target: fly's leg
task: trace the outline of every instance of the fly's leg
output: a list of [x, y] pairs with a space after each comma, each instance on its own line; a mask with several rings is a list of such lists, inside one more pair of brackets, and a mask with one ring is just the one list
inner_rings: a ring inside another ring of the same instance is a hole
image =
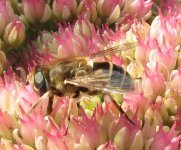
[[111, 100], [111, 101], [114, 105], [119, 111], [122, 115], [124, 115], [129, 122], [133, 125], [135, 125], [135, 122], [132, 121], [125, 112], [122, 108], [114, 99], [110, 94], [108, 94]]
[[47, 110], [47, 114], [50, 115], [52, 113], [53, 107], [53, 103], [54, 95], [51, 95], [49, 98]]
[[54, 94], [53, 93], [49, 91], [50, 92], [45, 93], [41, 98], [40, 96], [40, 99], [34, 104], [33, 105], [28, 112], [28, 113], [32, 113], [36, 108], [36, 106], [37, 108], [39, 104], [45, 100], [45, 98], [43, 98], [43, 96], [48, 97], [48, 103], [47, 110], [47, 114], [50, 115], [52, 111], [52, 109]]

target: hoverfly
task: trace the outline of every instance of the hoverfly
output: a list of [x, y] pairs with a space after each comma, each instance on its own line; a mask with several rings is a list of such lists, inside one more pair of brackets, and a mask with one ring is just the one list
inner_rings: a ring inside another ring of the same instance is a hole
[[[134, 43], [128, 43], [121, 45], [104, 50], [96, 53], [84, 58], [82, 57], [78, 58], [78, 57], [59, 59], [47, 65], [37, 66], [34, 71], [33, 78], [34, 78], [33, 82], [35, 90], [39, 92], [42, 96], [45, 92], [50, 91], [54, 94], [61, 96], [66, 95], [70, 93], [74, 93], [73, 97], [79, 97], [80, 92], [85, 92], [89, 93], [91, 91], [96, 91], [106, 93], [122, 93], [132, 91], [134, 90], [134, 81], [126, 71], [121, 67], [110, 62], [104, 62], [96, 61], [95, 58], [108, 55], [112, 55], [114, 53], [119, 53], [122, 51], [129, 50], [135, 48], [136, 44]], [[114, 103], [121, 113], [123, 113], [130, 122], [133, 123], [119, 105], [113, 100], [113, 104]]]

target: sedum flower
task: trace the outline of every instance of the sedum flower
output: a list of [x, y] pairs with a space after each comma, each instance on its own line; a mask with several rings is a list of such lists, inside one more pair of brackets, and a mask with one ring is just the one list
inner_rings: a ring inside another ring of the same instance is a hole
[[150, 17], [151, 11], [152, 1], [150, 0], [149, 1], [139, 0], [132, 1], [132, 0], [125, 1], [119, 0], [112, 0], [114, 1], [108, 0], [98, 0], [97, 3], [97, 7], [98, 13], [104, 21], [106, 19], [109, 24], [116, 23], [123, 25], [125, 25], [121, 27], [127, 29], [126, 25], [130, 27], [131, 23], [133, 23], [134, 18], [141, 19], [147, 19]]
[[170, 75], [170, 80], [169, 85], [170, 95], [176, 99], [177, 100], [179, 107], [180, 105], [181, 104], [179, 98], [180, 100], [181, 94], [181, 81], [180, 83], [181, 77], [181, 70], [179, 66], [178, 70], [173, 70]]
[[140, 130], [138, 125], [133, 125], [129, 123], [124, 121], [122, 117], [119, 118], [114, 120], [112, 127], [110, 130], [111, 137], [113, 138], [114, 143], [118, 149], [134, 149], [134, 148], [138, 149], [142, 149], [143, 147], [143, 138]]
[[40, 55], [42, 55], [48, 53], [54, 55], [58, 54], [57, 53], [58, 43], [57, 45], [56, 39], [55, 39], [53, 34], [47, 31], [43, 31], [43, 33], [42, 31], [34, 42], [33, 40], [33, 44], [36, 48], [36, 49]]
[[138, 61], [134, 61], [136, 62], [132, 62], [127, 66], [126, 70], [133, 79], [138, 79], [143, 77], [144, 71], [144, 66]]
[[74, 116], [78, 116], [78, 111], [77, 102], [75, 100], [71, 99], [64, 98], [60, 98], [56, 97], [58, 98], [54, 98], [54, 106], [53, 110], [51, 114], [55, 121], [57, 125], [61, 125], [65, 120], [63, 119], [66, 119], [71, 116], [73, 115]]
[[115, 144], [114, 144], [110, 141], [111, 142], [107, 142], [104, 144], [100, 145], [97, 149], [98, 150], [117, 150], [117, 148]]
[[[7, 112], [13, 116], [19, 115], [22, 113], [24, 113], [30, 111], [33, 105], [38, 101], [40, 97], [34, 90], [31, 84], [27, 85], [24, 84], [26, 83], [20, 82], [19, 83], [18, 79], [15, 74], [12, 70], [7, 70], [5, 75], [4, 73], [4, 76], [2, 80], [2, 77], [0, 81], [1, 89], [1, 102], [0, 100], [1, 106], [1, 110]], [[13, 77], [9, 77], [12, 73]], [[47, 96], [46, 94], [45, 96], [41, 98], [43, 98]], [[46, 101], [47, 100], [43, 101], [46, 102]], [[30, 98], [31, 96], [31, 100]]]
[[[86, 31], [81, 31], [85, 27], [81, 27], [81, 30], [80, 28], [81, 24], [76, 24], [74, 27], [74, 32], [69, 24], [69, 26], [65, 28], [64, 27], [60, 25], [59, 30], [59, 32], [54, 34], [54, 37], [57, 42], [58, 47], [57, 50], [58, 57], [61, 58], [73, 56], [88, 56], [92, 53], [98, 52], [98, 51], [102, 50], [105, 46], [105, 44], [101, 38], [101, 34], [97, 33], [94, 26], [85, 20], [84, 19], [79, 22], [81, 22], [85, 25], [84, 23], [86, 23]], [[90, 30], [91, 34], [87, 33], [90, 32], [87, 30]], [[79, 23], [78, 21], [77, 23]]]
[[114, 30], [109, 27], [108, 25], [105, 25], [101, 28], [100, 33], [105, 43], [115, 43], [113, 42], [120, 44], [122, 43], [120, 42], [124, 42], [125, 39], [126, 41], [125, 37], [126, 39], [126, 35], [125, 33], [122, 29], [118, 27]]
[[26, 18], [29, 22], [33, 24], [41, 22], [43, 23], [47, 21], [50, 18], [51, 14], [51, 10], [49, 5], [44, 2], [46, 1], [42, 0], [23, 0], [22, 3], [23, 11]]
[[81, 36], [85, 34], [86, 35], [89, 37], [93, 36], [91, 35], [91, 31], [93, 27], [93, 23], [92, 25], [89, 20], [88, 21], [87, 17], [81, 18], [83, 17], [79, 17], [74, 26], [74, 33], [77, 35]]
[[139, 62], [143, 64], [141, 65], [146, 65], [148, 63], [149, 57], [150, 48], [149, 44], [147, 40], [145, 41], [144, 41], [140, 39], [138, 39], [138, 43], [139, 43], [137, 47], [136, 46], [135, 55], [135, 59]]
[[[96, 119], [99, 125], [104, 132], [105, 136], [110, 140], [112, 140], [113, 137], [112, 136], [110, 130], [112, 128], [112, 124], [115, 120], [116, 119], [119, 117], [119, 113], [115, 106], [114, 105], [110, 100], [110, 99], [109, 97], [109, 101], [105, 99], [104, 100], [105, 102], [101, 105], [102, 104], [98, 104], [94, 111], [93, 115]], [[123, 117], [122, 123], [124, 124], [126, 121], [127, 120]]]
[[15, 16], [13, 10], [9, 2], [5, 0], [1, 0], [0, 3], [0, 20], [1, 24], [0, 29], [0, 38], [3, 34], [6, 26]]
[[[89, 22], [86, 17], [80, 17], [74, 25], [74, 26], [68, 25], [70, 26], [65, 27], [61, 25], [59, 27], [59, 31], [51, 34], [47, 32], [42, 32], [39, 36], [36, 42], [33, 42], [38, 49], [39, 52], [44, 55], [45, 54], [51, 54], [55, 57], [62, 58], [73, 56], [90, 56], [90, 54], [95, 53], [99, 51], [109, 49], [107, 48], [112, 48], [120, 46], [120, 53], [118, 50], [116, 54], [112, 54], [112, 58], [113, 62], [120, 65], [125, 63], [125, 59], [128, 62], [132, 60], [134, 56], [134, 48], [135, 50], [134, 44], [125, 39], [127, 35], [123, 32], [121, 28], [116, 28], [116, 32], [108, 27], [109, 26], [105, 26], [101, 29], [97, 31], [94, 25]], [[102, 60], [106, 60], [110, 58], [107, 58], [101, 57]]]
[[0, 74], [1, 74], [6, 66], [7, 60], [6, 56], [4, 52], [4, 51], [1, 50], [1, 45], [0, 47]]
[[150, 17], [151, 13], [151, 10], [150, 10], [152, 6], [153, 3], [152, 0], [146, 0], [148, 1], [142, 0], [138, 0], [133, 1], [129, 1], [126, 3], [125, 4], [124, 9], [122, 11], [122, 15], [127, 11], [128, 14], [134, 15], [136, 12], [136, 18], [141, 19], [142, 19], [142, 18], [146, 20]]
[[125, 110], [127, 109], [126, 113], [127, 112], [131, 111], [131, 112], [133, 116], [136, 115], [138, 116], [136, 117], [140, 119], [140, 120], [142, 119], [147, 108], [149, 104], [150, 103], [148, 99], [144, 97], [144, 93], [140, 92], [135, 92], [131, 93], [127, 93], [123, 95], [123, 101], [124, 99], [122, 106], [124, 109]]
[[163, 13], [165, 15], [169, 13], [170, 13], [171, 10], [174, 14], [174, 12], [179, 11], [179, 10], [181, 7], [179, 3], [181, 1], [177, 0], [171, 0], [173, 1], [167, 0], [158, 0], [160, 1], [156, 0], [155, 1], [155, 2], [157, 5], [157, 7], [159, 7]]
[[110, 28], [106, 25], [102, 27], [102, 32], [100, 32], [101, 36], [102, 36], [103, 40], [106, 45], [104, 49], [109, 49], [117, 50], [117, 51], [112, 53], [111, 55], [113, 55], [108, 59], [111, 60], [112, 58], [112, 62], [118, 65], [122, 65], [129, 64], [134, 58], [134, 52], [136, 47], [136, 43], [135, 43], [134, 39], [130, 39], [130, 37], [122, 30], [123, 29], [118, 27], [114, 30]]
[[179, 110], [176, 115], [176, 119], [175, 123], [176, 127], [175, 128], [179, 133], [180, 135], [181, 131], [181, 112]]
[[181, 138], [181, 136], [177, 135], [179, 136], [176, 135], [175, 126], [174, 124], [171, 129], [168, 131], [164, 131], [163, 127], [160, 127], [157, 133], [155, 133], [154, 137], [153, 135], [153, 140], [150, 146], [150, 150], [159, 149], [157, 148], [162, 149], [168, 149], [177, 150], [179, 147], [179, 143], [181, 142], [179, 142]]
[[75, 133], [76, 131], [76, 135], [74, 135], [74, 138], [78, 140], [78, 142], [75, 146], [75, 149], [93, 149], [97, 148], [100, 144], [102, 144], [106, 141], [106, 137], [105, 137], [104, 133], [99, 126], [95, 118], [96, 117], [89, 118], [82, 109], [81, 111], [80, 109], [81, 116], [81, 120], [77, 118], [73, 118], [71, 122], [70, 120], [69, 129], [70, 133]]
[[80, 16], [86, 17], [92, 22], [96, 22], [98, 24], [100, 23], [99, 18], [98, 20], [97, 16], [96, 1], [92, 0], [93, 1], [88, 0], [84, 0], [80, 1], [80, 2], [77, 9], [77, 16], [82, 15]]
[[84, 37], [80, 36], [74, 34], [71, 28], [71, 26], [69, 26], [65, 31], [64, 27], [62, 27], [59, 28], [59, 33], [56, 33], [54, 36], [58, 44], [58, 46], [57, 53], [59, 58], [61, 58], [73, 56], [85, 56], [89, 54], [88, 49], [87, 51], [86, 39]]
[[[32, 106], [31, 103], [36, 100], [35, 92], [34, 94], [29, 94], [30, 90], [27, 89], [17, 81], [16, 82], [15, 75], [14, 76], [12, 80], [11, 77], [6, 74], [4, 74], [4, 83], [2, 79], [1, 80], [1, 88], [0, 92], [1, 96], [0, 101], [0, 118], [1, 122], [0, 126], [1, 130], [0, 135], [5, 138], [9, 140], [13, 140], [14, 136], [13, 134], [15, 129], [20, 127], [19, 121], [17, 116], [22, 114], [21, 109], [20, 109], [22, 104], [26, 104], [23, 108], [27, 111], [29, 111], [30, 110]], [[32, 97], [33, 98], [32, 101], [28, 102], [25, 99], [26, 96]], [[25, 103], [22, 102], [25, 101]], [[12, 75], [12, 70], [11, 73]]]
[[170, 77], [171, 83], [170, 81], [171, 85], [171, 89], [177, 89], [181, 88], [181, 81], [180, 83], [181, 75], [181, 71], [180, 66], [178, 70], [173, 70]]
[[25, 27], [23, 23], [19, 20], [14, 20], [8, 24], [5, 29], [4, 35], [4, 39], [7, 43], [13, 47], [17, 47], [21, 45], [24, 42], [26, 34], [25, 33]]
[[160, 47], [151, 50], [149, 54], [149, 59], [150, 63], [148, 64], [152, 65], [157, 64], [158, 66], [158, 70], [159, 68], [160, 72], [162, 72], [165, 77], [167, 78], [169, 74], [175, 67], [177, 59], [177, 53], [174, 49], [165, 47], [163, 44], [161, 48], [158, 48]]
[[27, 145], [23, 144], [15, 144], [11, 141], [4, 138], [2, 138], [0, 144], [0, 149], [4, 149], [2, 150], [6, 149], [11, 150], [35, 150], [33, 148]]
[[77, 8], [77, 4], [76, 0], [68, 0], [70, 1], [64, 0], [54, 0], [52, 6], [52, 10], [56, 17], [60, 20], [66, 20], [66, 21], [71, 19], [73, 15], [74, 16], [75, 15]]
[[97, 107], [97, 105], [101, 103], [101, 96], [91, 96], [93, 97], [89, 96], [82, 96], [80, 99], [80, 105], [85, 111], [88, 116], [92, 116], [94, 112], [94, 111]]
[[[171, 114], [169, 114], [169, 108], [166, 107], [167, 104], [169, 100], [166, 99], [161, 97], [162, 96], [158, 96], [155, 102], [156, 103], [151, 104], [147, 107], [147, 111], [146, 109], [144, 116], [144, 120], [145, 120], [151, 125], [155, 126], [159, 126], [166, 122], [168, 123], [172, 123], [174, 121], [170, 119], [172, 118]], [[174, 105], [173, 103], [172, 107]]]
[[174, 48], [179, 45], [180, 41], [181, 41], [180, 32], [180, 27], [181, 23], [180, 21], [180, 17], [179, 13], [175, 12], [174, 14], [170, 13], [168, 13], [166, 17], [163, 16], [161, 12], [160, 11], [159, 16], [155, 17], [151, 25], [150, 32], [150, 38], [153, 39], [157, 39], [158, 42], [160, 46], [164, 45], [164, 43], [165, 43], [167, 47], [172, 47]]
[[[37, 49], [41, 56], [40, 57], [48, 57], [63, 58], [73, 56], [88, 56], [92, 53], [98, 52], [98, 51], [102, 50], [105, 46], [105, 44], [101, 38], [100, 34], [98, 33], [97, 32], [95, 28], [86, 18], [87, 17], [83, 18], [80, 17], [78, 21], [76, 22], [74, 26], [68, 25], [70, 26], [65, 27], [61, 25], [59, 27], [59, 31], [54, 33], [46, 32], [41, 32], [36, 40], [37, 41], [33, 41], [33, 44]], [[47, 60], [47, 59], [48, 58], [42, 60], [48, 61]]]
[[166, 89], [165, 80], [163, 74], [162, 75], [158, 69], [158, 65], [156, 65], [154, 69], [150, 70], [147, 66], [145, 69], [144, 78], [143, 76], [142, 84], [144, 95], [149, 99], [153, 101], [155, 101], [158, 95], [159, 96], [164, 96], [165, 91]]
[[[164, 17], [160, 12], [159, 17], [154, 19], [153, 23], [150, 25], [144, 21], [150, 16], [152, 3], [151, 0], [94, 0], [90, 1], [86, 0], [79, 1], [51, 0], [22, 0], [22, 7], [25, 16], [31, 24], [44, 23], [50, 18], [51, 10], [48, 4], [52, 6], [52, 10], [56, 18], [54, 24], [57, 20], [70, 21], [74, 15], [79, 15], [78, 20], [74, 20], [67, 26], [60, 25], [57, 32], [41, 31], [38, 37], [33, 37], [36, 41], [30, 41], [30, 45], [25, 45], [25, 48], [32, 46], [31, 57], [20, 52], [12, 51], [7, 55], [8, 65], [17, 65], [19, 60], [24, 62], [25, 70], [20, 67], [16, 69], [20, 72], [19, 77], [15, 77], [12, 71], [7, 70], [0, 80], [0, 149], [25, 150], [67, 149], [75, 150], [84, 149], [113, 150], [124, 149], [139, 150], [146, 149], [175, 150], [179, 148], [181, 138], [180, 133], [181, 118], [179, 112], [180, 108], [181, 70], [178, 66], [179, 59], [177, 54], [180, 50], [180, 16], [178, 8], [174, 0], [172, 4], [166, 0], [164, 8], [162, 0], [161, 1], [162, 9], [166, 8]], [[54, 93], [52, 100], [52, 93], [48, 92], [40, 97], [33, 87], [32, 81], [27, 86], [22, 80], [26, 75], [25, 71], [29, 72], [28, 78], [33, 78], [32, 68], [40, 64], [48, 64], [56, 59], [76, 56], [85, 57], [97, 52], [111, 48], [115, 51], [116, 45], [121, 50], [117, 52], [113, 52], [108, 56], [101, 58], [100, 61], [111, 61], [127, 70], [131, 77], [136, 78], [135, 82], [135, 91], [128, 93], [121, 94], [105, 93], [98, 95], [88, 96], [81, 93], [82, 98], [78, 99], [66, 97], [60, 97]], [[20, 20], [14, 18], [13, 12], [5, 13], [10, 8], [9, 1], [1, 0], [0, 1], [0, 20], [2, 23], [0, 30], [1, 38], [4, 34], [4, 41], [16, 47], [24, 42], [23, 34], [24, 26]], [[127, 119], [124, 114], [120, 113], [111, 99], [112, 97], [118, 102], [132, 122]], [[0, 50], [0, 72], [6, 64], [6, 58], [4, 52]], [[115, 27], [104, 25], [99, 29], [94, 24], [99, 25], [106, 21]], [[19, 16], [23, 15], [18, 10], [22, 8], [20, 2], [15, 11]], [[132, 27], [128, 32], [124, 32], [128, 27]], [[50, 105], [51, 100], [53, 101], [51, 113]], [[53, 24], [45, 23], [45, 27]], [[139, 81], [136, 79], [142, 77]]]
[[178, 108], [180, 107], [179, 100], [177, 103], [177, 100], [172, 97], [165, 99], [164, 102], [164, 108], [168, 111], [170, 118], [169, 117], [170, 121], [169, 119], [170, 122], [176, 121], [175, 120], [174, 121], [175, 117], [173, 119], [173, 115], [177, 114]]
[[142, 20], [141, 22], [137, 21], [135, 21], [133, 25], [131, 27], [131, 32], [136, 35], [137, 39], [138, 37], [138, 41], [141, 40], [146, 40], [149, 36], [150, 26], [146, 21]]
[[99, 15], [104, 19], [106, 19], [109, 24], [115, 23], [120, 17], [121, 9], [120, 2], [121, 4], [124, 3], [118, 0], [98, 0], [97, 3], [97, 10]]

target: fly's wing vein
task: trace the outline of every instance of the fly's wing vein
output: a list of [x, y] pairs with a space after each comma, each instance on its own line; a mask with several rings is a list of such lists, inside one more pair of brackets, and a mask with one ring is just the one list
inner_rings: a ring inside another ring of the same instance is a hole
[[121, 53], [123, 51], [130, 50], [136, 47], [137, 45], [138, 44], [134, 42], [132, 43], [123, 43], [125, 44], [115, 46], [104, 50], [100, 51], [96, 53], [94, 53], [90, 55], [90, 59], [94, 59], [98, 57], [110, 55], [116, 53]]
[[134, 87], [133, 81], [130, 76], [129, 77], [126, 73], [122, 73], [115, 71], [111, 71], [112, 75], [110, 75], [110, 71], [107, 69], [105, 69], [101, 72], [103, 73], [96, 74], [97, 70], [92, 72], [89, 74], [78, 77], [80, 76], [78, 76], [73, 79], [64, 81], [69, 84], [73, 84], [73, 85], [85, 87], [91, 90], [97, 90], [105, 92], [114, 93], [121, 93], [131, 91], [133, 90], [133, 85]]

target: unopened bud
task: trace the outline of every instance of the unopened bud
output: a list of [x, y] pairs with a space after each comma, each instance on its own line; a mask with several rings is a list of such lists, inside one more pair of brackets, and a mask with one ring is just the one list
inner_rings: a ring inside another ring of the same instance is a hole
[[5, 43], [6, 42], [11, 45], [11, 46], [16, 47], [20, 45], [24, 42], [26, 34], [25, 36], [25, 28], [24, 24], [20, 21], [19, 20], [15, 20], [11, 22], [6, 26], [4, 36]]

